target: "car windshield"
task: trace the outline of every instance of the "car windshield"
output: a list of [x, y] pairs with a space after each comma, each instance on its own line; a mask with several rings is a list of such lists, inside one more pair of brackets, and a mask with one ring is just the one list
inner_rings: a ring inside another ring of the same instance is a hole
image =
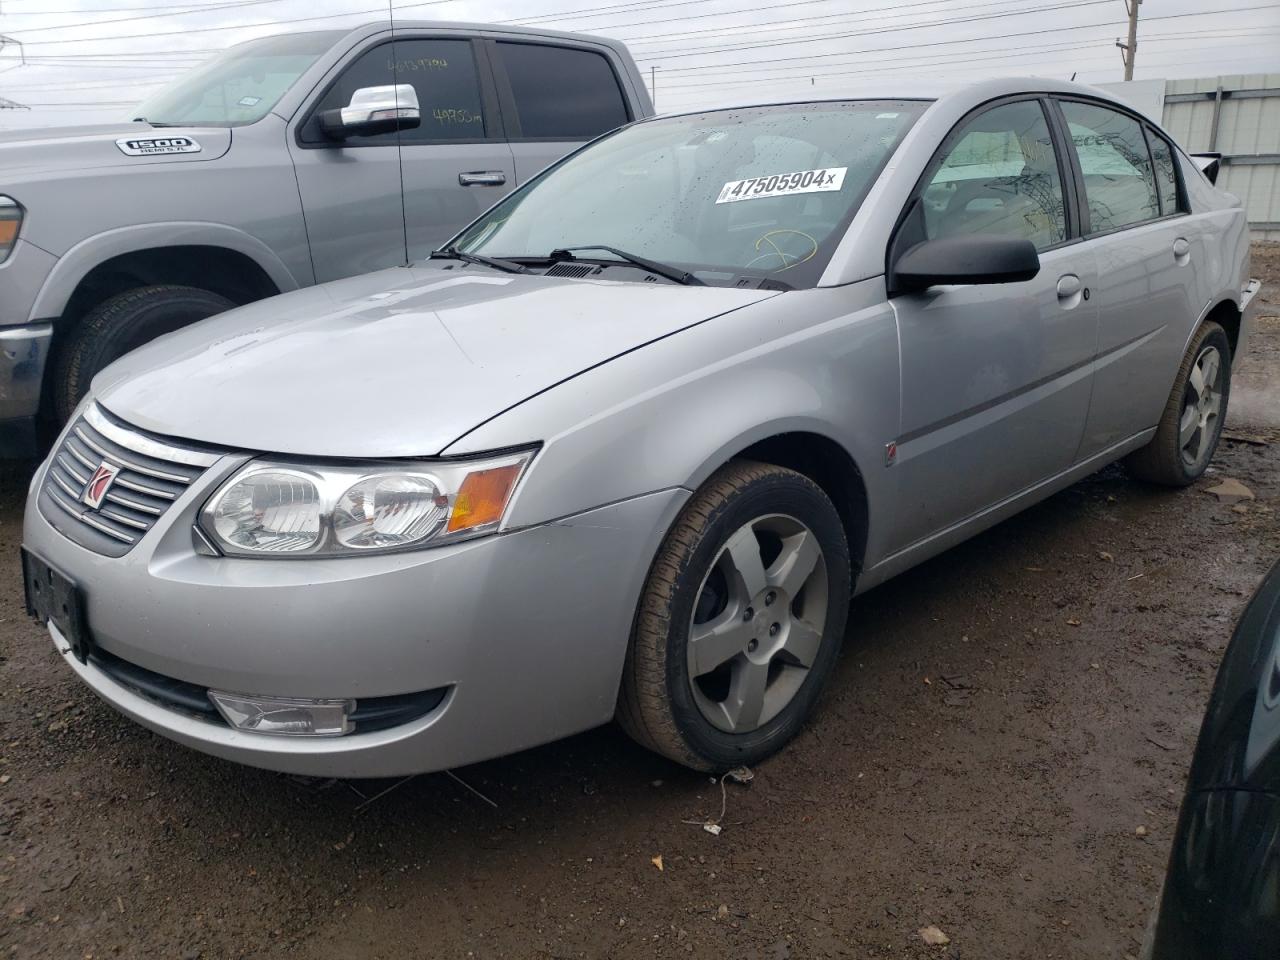
[[256, 122], [265, 116], [283, 95], [310, 66], [343, 35], [341, 31], [324, 31], [263, 38], [236, 45], [157, 92], [133, 109], [131, 118], [145, 120], [157, 126], [188, 125], [238, 126]]
[[609, 262], [619, 259], [603, 246], [690, 272], [703, 283], [725, 285], [751, 277], [793, 288], [814, 285], [866, 193], [912, 124], [927, 106], [927, 102], [878, 100], [806, 103], [755, 107], [660, 118], [627, 126], [574, 153], [504, 200], [461, 233], [452, 247], [465, 252], [516, 261], [551, 258], [554, 251], [574, 250], [573, 256]]

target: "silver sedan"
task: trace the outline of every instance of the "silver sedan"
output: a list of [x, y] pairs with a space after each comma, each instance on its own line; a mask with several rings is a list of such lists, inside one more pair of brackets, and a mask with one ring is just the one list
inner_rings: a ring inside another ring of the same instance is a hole
[[763, 759], [795, 735], [815, 706], [839, 653], [851, 598], [1119, 458], [1139, 480], [1183, 487], [1201, 475], [1213, 454], [1252, 317], [1246, 216], [1157, 125], [1088, 87], [1040, 80], [988, 82], [951, 92], [742, 107], [645, 120], [600, 138], [521, 186], [425, 262], [328, 284], [237, 309], [141, 348], [105, 370], [33, 480], [24, 526], [27, 602], [71, 670], [123, 714], [180, 743], [246, 764], [315, 775], [386, 776], [451, 767], [532, 746], [616, 719], [641, 743], [687, 766], [711, 771]]

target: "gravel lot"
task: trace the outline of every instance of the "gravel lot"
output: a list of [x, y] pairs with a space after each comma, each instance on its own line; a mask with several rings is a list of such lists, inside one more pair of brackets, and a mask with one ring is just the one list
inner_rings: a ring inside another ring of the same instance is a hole
[[[726, 784], [724, 830], [716, 837], [694, 824], [720, 813], [721, 787], [642, 752], [611, 727], [496, 762], [402, 782], [305, 782], [236, 766], [185, 750], [124, 721], [78, 684], [22, 610], [18, 550], [29, 465], [0, 475], [0, 952], [17, 957], [325, 957], [818, 957], [1121, 958], [1135, 953], [1164, 868], [1186, 768], [1218, 660], [1246, 598], [1280, 550], [1280, 245], [1256, 246], [1254, 270], [1269, 279], [1259, 332], [1234, 387], [1227, 432], [1250, 439], [1224, 442], [1209, 477], [1178, 494], [1139, 486], [1114, 467], [856, 601], [842, 662], [816, 720], [788, 751], [759, 768], [751, 785]], [[1225, 476], [1245, 482], [1258, 499], [1233, 507], [1205, 492]], [[950, 946], [926, 946], [917, 930], [933, 925], [947, 934]]]

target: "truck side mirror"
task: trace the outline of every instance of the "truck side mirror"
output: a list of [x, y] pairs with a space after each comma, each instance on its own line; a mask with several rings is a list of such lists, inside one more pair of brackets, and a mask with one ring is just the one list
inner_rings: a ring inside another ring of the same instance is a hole
[[409, 83], [360, 88], [354, 92], [347, 107], [326, 110], [319, 114], [320, 127], [326, 138], [337, 141], [358, 136], [369, 136], [419, 127], [421, 121], [419, 104], [415, 88]]

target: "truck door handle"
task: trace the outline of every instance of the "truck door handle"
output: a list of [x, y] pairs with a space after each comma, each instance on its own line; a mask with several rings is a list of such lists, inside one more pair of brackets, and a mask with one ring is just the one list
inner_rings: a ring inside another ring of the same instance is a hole
[[1063, 275], [1058, 281], [1057, 286], [1057, 295], [1060, 300], [1068, 300], [1074, 297], [1081, 292], [1082, 285], [1079, 276], [1072, 274]]
[[459, 172], [458, 181], [461, 186], [481, 185], [486, 186], [497, 186], [506, 184], [506, 174], [501, 171], [473, 171], [471, 172]]
[[1188, 257], [1190, 249], [1189, 242], [1184, 238], [1179, 237], [1174, 241], [1173, 248], [1173, 253], [1177, 261], [1182, 262]]

